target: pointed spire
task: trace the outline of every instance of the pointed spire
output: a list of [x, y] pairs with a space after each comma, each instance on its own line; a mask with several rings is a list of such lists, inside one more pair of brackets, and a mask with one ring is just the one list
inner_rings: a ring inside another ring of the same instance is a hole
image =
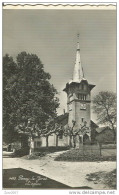
[[81, 62], [80, 53], [79, 38], [79, 34], [77, 34], [78, 42], [77, 40], [77, 44], [76, 59], [74, 68], [73, 77], [73, 81], [78, 82], [84, 78], [83, 67], [82, 69]]

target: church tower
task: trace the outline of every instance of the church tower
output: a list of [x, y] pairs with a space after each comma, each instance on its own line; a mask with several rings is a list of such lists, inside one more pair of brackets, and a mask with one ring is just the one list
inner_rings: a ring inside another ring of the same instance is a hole
[[68, 124], [71, 128], [73, 125], [73, 121], [75, 121], [75, 128], [78, 129], [82, 126], [80, 125], [85, 123], [83, 122], [86, 122], [88, 127], [90, 126], [91, 114], [91, 91], [95, 86], [96, 85], [89, 84], [87, 80], [85, 78], [83, 68], [81, 64], [80, 52], [79, 39], [79, 34], [78, 36], [77, 48], [76, 53], [76, 59], [74, 67], [73, 76], [72, 80], [67, 83], [65, 89], [62, 91], [65, 91], [67, 94], [67, 112], [69, 113]]

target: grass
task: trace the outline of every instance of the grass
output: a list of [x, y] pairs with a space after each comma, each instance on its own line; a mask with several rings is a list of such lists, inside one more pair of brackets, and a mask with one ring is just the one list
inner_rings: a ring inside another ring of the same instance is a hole
[[96, 149], [92, 148], [91, 150], [90, 146], [86, 146], [88, 147], [84, 149], [84, 152], [83, 149], [71, 149], [71, 150], [61, 154], [55, 158], [55, 161], [80, 161], [78, 162], [83, 161], [87, 161], [91, 162], [100, 161], [116, 161], [116, 155], [102, 156], [100, 156], [99, 149]]
[[37, 149], [36, 148], [34, 152], [30, 157], [29, 155], [29, 159], [37, 159], [38, 157], [42, 157], [46, 155], [47, 154], [56, 152], [60, 151], [64, 151], [69, 150], [69, 147], [62, 146], [54, 147], [56, 146], [51, 146], [49, 147], [42, 147]]
[[108, 172], [103, 172], [105, 171], [101, 172], [97, 172], [89, 174], [86, 175], [86, 179], [89, 181], [93, 181], [96, 185], [98, 183], [102, 183], [104, 184], [111, 189], [116, 189], [116, 169], [112, 170], [114, 171]]
[[69, 150], [69, 147], [60, 146], [56, 147], [54, 146], [50, 146], [52, 147], [43, 147], [36, 149], [35, 150], [30, 156], [29, 154], [20, 156], [18, 156], [24, 158], [22, 159], [31, 160], [40, 159], [42, 157], [46, 156], [47, 154], [60, 151], [64, 151]]
[[44, 152], [51, 153], [60, 151], [69, 150], [69, 147], [67, 146], [57, 146], [59, 147], [54, 146], [50, 146], [48, 147], [44, 147], [36, 148], [34, 152], [42, 152], [40, 153]]
[[29, 156], [29, 149], [28, 147], [19, 149], [18, 151], [17, 149], [13, 155], [13, 157], [22, 157], [28, 155], [28, 159], [37, 159], [38, 157], [42, 157], [49, 153], [51, 153], [59, 151], [69, 150], [69, 147], [62, 146], [54, 147], [56, 146], [52, 146], [48, 147], [44, 147], [36, 148], [33, 153], [33, 154]]
[[102, 145], [102, 149], [116, 149], [116, 145], [112, 144], [106, 144], [108, 145], [104, 144]]

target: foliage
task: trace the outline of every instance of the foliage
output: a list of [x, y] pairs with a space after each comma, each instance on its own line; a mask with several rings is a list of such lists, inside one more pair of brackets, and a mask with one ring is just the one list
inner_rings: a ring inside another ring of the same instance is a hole
[[[10, 142], [15, 140], [19, 137], [18, 136], [17, 132], [14, 132], [15, 117], [16, 115], [15, 111], [16, 109], [16, 102], [12, 94], [13, 88], [13, 80], [15, 79], [15, 75], [17, 75], [17, 66], [15, 62], [14, 62], [12, 57], [8, 57], [10, 56], [7, 54], [3, 57], [3, 139], [6, 143], [10, 143]], [[12, 83], [11, 85], [9, 84]]]
[[15, 132], [18, 136], [17, 131], [20, 135], [27, 134], [28, 136], [33, 134], [38, 135], [45, 126], [45, 123], [50, 117], [55, 118], [56, 116], [56, 110], [59, 105], [59, 100], [54, 96], [57, 94], [57, 90], [54, 87], [49, 81], [51, 77], [50, 74], [44, 71], [44, 67], [42, 63], [38, 57], [34, 54], [29, 54], [25, 52], [21, 52], [16, 59], [16, 64], [13, 60], [13, 58], [7, 55], [3, 57], [3, 114], [3, 128], [5, 135], [9, 134], [10, 139], [6, 141], [11, 142], [12, 140], [12, 136]]
[[101, 132], [102, 133], [97, 134], [95, 139], [96, 139], [99, 144], [100, 150], [100, 156], [102, 155], [102, 151], [101, 153], [102, 149], [102, 144], [107, 143], [109, 143], [113, 141], [115, 136], [114, 131], [110, 129], [111, 130], [108, 129], [106, 129]]
[[93, 102], [93, 109], [94, 111], [97, 115], [97, 119], [100, 125], [101, 124], [105, 124], [110, 126], [113, 130], [115, 129], [116, 121], [116, 94], [112, 92], [106, 91], [100, 91], [102, 92], [98, 92], [100, 93], [94, 97]]
[[97, 134], [95, 139], [96, 139], [98, 143], [102, 144], [108, 142], [106, 143], [113, 142], [114, 138], [114, 134], [112, 130], [107, 130], [109, 129], [102, 131], [101, 133]]
[[16, 157], [21, 157], [25, 155], [28, 155], [29, 153], [29, 147], [23, 147], [23, 148], [16, 150], [15, 151], [13, 156]]

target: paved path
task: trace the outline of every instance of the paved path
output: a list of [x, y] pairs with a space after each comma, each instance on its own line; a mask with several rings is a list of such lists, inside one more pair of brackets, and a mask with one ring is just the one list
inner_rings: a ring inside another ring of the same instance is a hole
[[65, 150], [67, 151], [62, 151], [51, 153], [47, 154], [46, 157], [48, 157], [55, 158], [61, 154], [66, 152], [70, 150]]
[[4, 158], [8, 158], [12, 157], [13, 153], [14, 152], [11, 152], [3, 151], [3, 156]]
[[3, 158], [3, 167], [4, 169], [15, 168], [21, 168], [32, 171], [34, 172], [45, 176], [72, 187], [79, 187], [86, 186], [90, 187], [94, 189], [107, 189], [104, 184], [95, 184], [91, 181], [87, 181], [85, 177], [86, 177], [86, 174], [89, 174], [94, 172], [103, 171], [111, 171], [116, 168], [116, 162], [106, 162], [108, 161], [100, 162], [72, 162], [58, 161], [54, 161], [54, 157], [56, 157], [60, 152], [57, 153], [49, 154], [46, 156], [39, 159], [31, 160], [27, 160], [23, 158]]

